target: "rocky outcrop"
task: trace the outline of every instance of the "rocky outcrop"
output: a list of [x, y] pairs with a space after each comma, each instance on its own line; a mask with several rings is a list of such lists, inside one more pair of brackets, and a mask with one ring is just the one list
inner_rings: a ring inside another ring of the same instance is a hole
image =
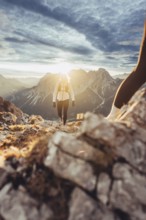
[[1, 96], [0, 99], [0, 112], [8, 112], [8, 114], [11, 113], [17, 117], [17, 118], [21, 118], [23, 116], [23, 112], [17, 107], [12, 103], [7, 100], [4, 100]]
[[[0, 170], [1, 175], [0, 180], [0, 219], [6, 220], [17, 219], [29, 219], [74, 220], [145, 220], [146, 212], [146, 192], [145, 188], [146, 178], [145, 164], [146, 158], [146, 92], [144, 88], [136, 94], [130, 101], [127, 106], [124, 106], [119, 115], [115, 120], [111, 121], [106, 120], [102, 115], [95, 115], [87, 112], [84, 119], [79, 128], [79, 124], [75, 122], [65, 128], [46, 121], [41, 118], [33, 116], [28, 120], [31, 124], [24, 125], [19, 131], [15, 128], [8, 125], [6, 130], [1, 128], [2, 133], [7, 132], [13, 136], [9, 145], [4, 141], [8, 140], [6, 136], [3, 138], [3, 145], [1, 145], [1, 160], [6, 162]], [[4, 151], [13, 147], [20, 150], [26, 149], [25, 154], [20, 154], [14, 153], [10, 155]], [[18, 143], [14, 137], [17, 137]]]

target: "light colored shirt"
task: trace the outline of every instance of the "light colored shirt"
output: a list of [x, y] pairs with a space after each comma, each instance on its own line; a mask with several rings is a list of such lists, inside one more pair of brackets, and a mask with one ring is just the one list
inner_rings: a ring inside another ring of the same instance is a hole
[[68, 100], [70, 97], [71, 96], [72, 101], [76, 101], [75, 100], [74, 92], [70, 83], [68, 83], [68, 91], [69, 92], [65, 91], [65, 86], [62, 85], [61, 88], [60, 92], [59, 90], [60, 82], [58, 82], [55, 87], [53, 95], [53, 102], [56, 102], [56, 100], [61, 101]]

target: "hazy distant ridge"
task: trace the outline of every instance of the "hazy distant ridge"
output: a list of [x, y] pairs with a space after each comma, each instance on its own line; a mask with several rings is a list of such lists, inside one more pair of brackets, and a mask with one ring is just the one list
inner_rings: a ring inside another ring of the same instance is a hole
[[[69, 75], [71, 80], [72, 85], [75, 93], [76, 101], [76, 105], [74, 108], [70, 107], [69, 110], [69, 117], [74, 118], [77, 113], [89, 111], [100, 112], [107, 115], [116, 90], [121, 80], [113, 79], [105, 69], [101, 68], [96, 71], [91, 71], [87, 72], [81, 69], [79, 70], [75, 70], [71, 71]], [[43, 77], [40, 80], [37, 85], [31, 88], [27, 89], [27, 88], [21, 92], [21, 91], [12, 96], [9, 96], [9, 100], [13, 101], [18, 107], [22, 108], [23, 111], [29, 114], [38, 114], [48, 119], [57, 118], [56, 111], [52, 106], [52, 96], [55, 84], [57, 82], [59, 75], [55, 74], [48, 73]]]

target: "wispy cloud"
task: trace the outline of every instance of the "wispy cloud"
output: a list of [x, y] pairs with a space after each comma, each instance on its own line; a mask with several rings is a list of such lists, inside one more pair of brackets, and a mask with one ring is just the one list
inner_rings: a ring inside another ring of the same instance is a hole
[[146, 9], [145, 0], [117, 0], [90, 0], [90, 2], [86, 0], [55, 0], [0, 0], [1, 7], [0, 12], [0, 28], [0, 45], [4, 46], [0, 48], [0, 53], [5, 49], [5, 56], [0, 58], [0, 61], [34, 62], [47, 63], [57, 63], [62, 61], [75, 63], [81, 66], [101, 66], [114, 69], [118, 71], [123, 70], [129, 71], [131, 66], [135, 64], [137, 59], [141, 37], [142, 37], [144, 18], [146, 14]]

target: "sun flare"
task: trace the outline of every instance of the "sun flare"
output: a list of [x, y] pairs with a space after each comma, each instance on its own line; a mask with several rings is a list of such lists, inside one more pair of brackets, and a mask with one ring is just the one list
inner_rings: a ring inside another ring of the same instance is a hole
[[41, 73], [45, 73], [49, 72], [53, 73], [66, 74], [76, 67], [72, 64], [67, 62], [59, 62], [61, 63], [49, 64], [33, 63], [12, 63], [6, 64], [4, 63], [0, 63], [0, 69], [14, 70], [19, 71], [29, 71]]
[[75, 67], [71, 64], [66, 62], [61, 62], [63, 63], [59, 63], [54, 66], [54, 72], [57, 72], [61, 74], [61, 75], [65, 75], [66, 74], [74, 68]]

